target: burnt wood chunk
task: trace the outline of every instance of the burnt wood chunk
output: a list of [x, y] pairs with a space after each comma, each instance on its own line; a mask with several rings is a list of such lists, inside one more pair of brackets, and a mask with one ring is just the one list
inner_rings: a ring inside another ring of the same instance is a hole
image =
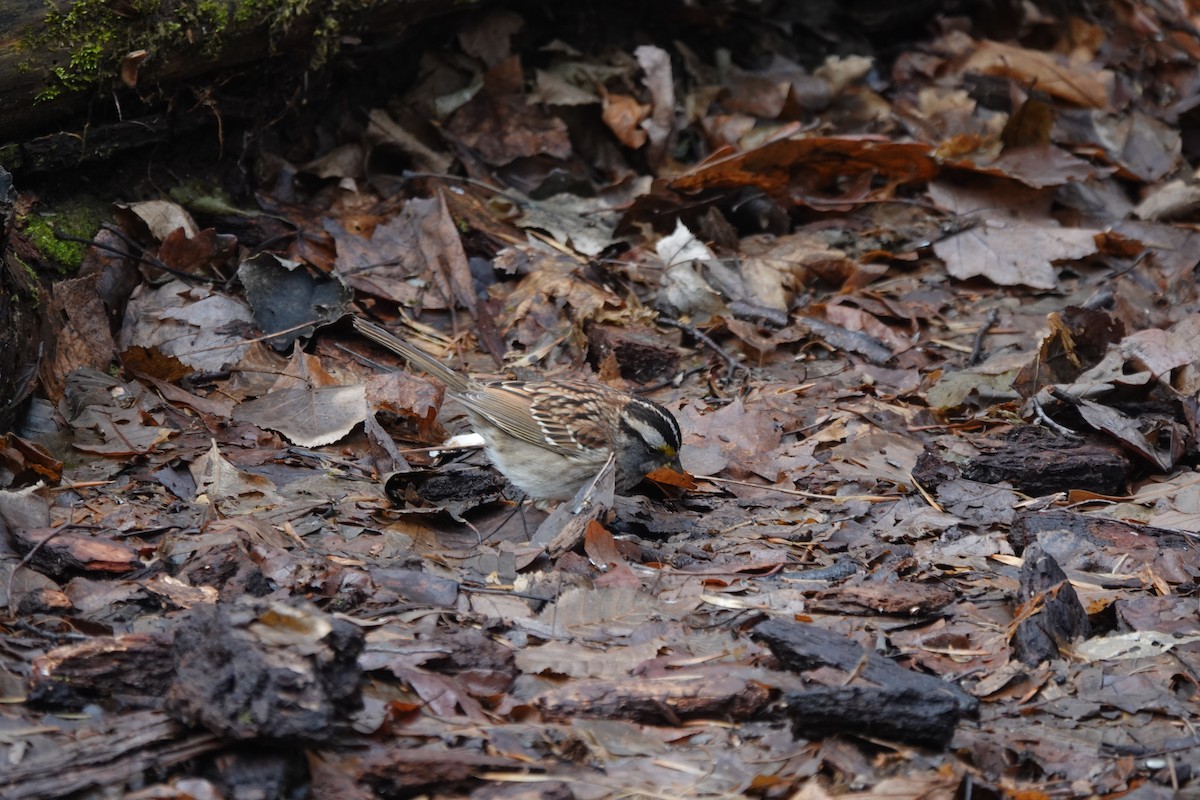
[[1037, 544], [1026, 547], [1020, 578], [1016, 616], [1017, 623], [1011, 642], [1015, 654], [1022, 663], [1031, 666], [1059, 657], [1072, 641], [1089, 636], [1090, 628], [1086, 612], [1068, 578], [1056, 561]]
[[359, 706], [361, 673], [356, 660], [363, 647], [363, 634], [354, 624], [328, 616], [305, 602], [282, 603], [247, 598], [235, 602], [196, 606], [177, 629], [175, 639], [175, 680], [166, 699], [166, 712], [186, 723], [200, 725], [217, 734], [230, 738], [317, 742], [326, 740], [336, 734], [335, 723]]
[[809, 738], [816, 734], [838, 732], [890, 738], [900, 741], [943, 747], [950, 739], [959, 719], [977, 712], [979, 702], [957, 686], [930, 675], [911, 671], [841, 635], [807, 624], [771, 618], [754, 628], [753, 636], [768, 646], [784, 667], [795, 672], [808, 672], [823, 668], [842, 670], [855, 681], [851, 685], [825, 687], [786, 695], [787, 709], [796, 735]]
[[1064, 438], [1038, 426], [1025, 425], [1012, 428], [1002, 435], [972, 440], [972, 444], [982, 452], [963, 467], [963, 477], [985, 483], [1007, 482], [1026, 494], [1040, 496], [1073, 489], [1082, 489], [1103, 494], [1123, 494], [1132, 471], [1131, 461], [1118, 446], [1094, 439], [1081, 441]]
[[950, 696], [934, 695], [909, 687], [898, 688], [852, 685], [841, 687], [829, 687], [784, 694], [784, 699], [795, 735], [799, 738], [811, 739], [825, 734], [848, 733], [934, 747], [944, 747], [951, 739], [962, 712]]
[[598, 324], [588, 327], [588, 358], [593, 367], [599, 371], [603, 362], [611, 356], [615, 361], [622, 378], [644, 384], [671, 377], [678, 369], [679, 351], [665, 337], [653, 329], [644, 327], [628, 328]]

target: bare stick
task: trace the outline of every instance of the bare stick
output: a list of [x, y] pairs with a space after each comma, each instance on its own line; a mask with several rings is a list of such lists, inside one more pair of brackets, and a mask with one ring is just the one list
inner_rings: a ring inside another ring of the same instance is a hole
[[967, 362], [968, 367], [978, 364], [982, 360], [984, 340], [992, 327], [996, 325], [999, 315], [998, 309], [992, 308], [989, 312], [975, 336], [971, 352]]

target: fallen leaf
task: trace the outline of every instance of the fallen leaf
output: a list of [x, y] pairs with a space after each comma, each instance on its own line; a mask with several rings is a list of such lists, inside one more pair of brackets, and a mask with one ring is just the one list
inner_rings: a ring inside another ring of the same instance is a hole
[[1096, 252], [1098, 231], [1083, 229], [1071, 229], [1048, 225], [1009, 224], [998, 221], [987, 221], [979, 225], [935, 243], [934, 251], [946, 264], [949, 274], [961, 280], [977, 277], [984, 277], [1001, 286], [1022, 285], [1037, 289], [1055, 289], [1058, 284], [1058, 275], [1053, 262], [1078, 260]]
[[1113, 73], [1106, 70], [1098, 70], [1086, 65], [1069, 64], [1066, 59], [1054, 54], [993, 41], [984, 40], [977, 43], [962, 68], [964, 72], [975, 71], [983, 74], [1010, 77], [1022, 85], [1035, 86], [1040, 91], [1083, 107], [1107, 108], [1114, 78]]

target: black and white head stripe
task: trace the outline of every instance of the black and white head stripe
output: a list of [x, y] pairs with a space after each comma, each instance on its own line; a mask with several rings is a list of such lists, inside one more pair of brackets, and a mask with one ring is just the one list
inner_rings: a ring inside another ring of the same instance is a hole
[[621, 421], [635, 432], [641, 440], [653, 449], [669, 448], [673, 452], [678, 451], [681, 443], [681, 432], [678, 424], [673, 415], [657, 404], [636, 397], [628, 404], [626, 417]]

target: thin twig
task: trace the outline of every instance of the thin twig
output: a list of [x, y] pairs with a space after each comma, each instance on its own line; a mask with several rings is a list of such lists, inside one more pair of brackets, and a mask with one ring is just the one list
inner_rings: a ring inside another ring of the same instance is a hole
[[967, 361], [967, 366], [973, 366], [977, 364], [982, 360], [984, 339], [985, 339], [992, 327], [996, 325], [999, 315], [998, 309], [992, 308], [984, 320], [980, 328], [977, 332], [974, 338], [972, 349]]
[[743, 486], [787, 495], [838, 502], [862, 501], [867, 502], [884, 502], [897, 500], [898, 496], [866, 495], [827, 495], [758, 484], [743, 481], [707, 476], [694, 476], [697, 480]]
[[1079, 437], [1077, 433], [1052, 419], [1047, 415], [1037, 397], [1033, 397], [1032, 403], [1036, 416], [1048, 427], [1065, 437], [1075, 439]]
[[406, 171], [402, 173], [402, 178], [421, 178], [438, 179], [454, 181], [478, 187], [508, 199], [516, 205], [523, 208], [528, 207], [530, 203], [527, 199], [522, 199], [510, 194], [505, 190], [491, 185], [483, 181], [465, 176], [458, 176], [445, 173], [439, 173]]
[[725, 383], [731, 383], [738, 369], [746, 369], [710, 337], [692, 325], [664, 316], [659, 316], [657, 321], [665, 325], [681, 330], [702, 343], [717, 355], [726, 365]]
[[326, 323], [330, 320], [313, 319], [282, 330], [256, 337], [224, 343], [190, 351], [181, 355], [191, 355], [237, 347], [266, 341], [284, 336], [309, 327], [316, 327]]
[[579, 515], [585, 509], [591, 506], [593, 496], [601, 479], [614, 469], [616, 452], [610, 452], [608, 459], [600, 470], [587, 486], [586, 490], [572, 509], [572, 515]]
[[77, 242], [121, 257], [128, 258], [172, 275], [186, 282], [195, 282], [214, 283], [217, 279], [185, 272], [171, 267], [156, 257], [148, 256], [144, 247], [118, 227], [109, 223], [103, 223], [99, 226], [119, 238], [130, 250], [124, 251], [101, 242], [70, 236], [55, 230], [55, 237], [61, 240]]
[[913, 481], [913, 485], [930, 506], [939, 513], [944, 513], [944, 509], [915, 478], [910, 473], [910, 477]]

